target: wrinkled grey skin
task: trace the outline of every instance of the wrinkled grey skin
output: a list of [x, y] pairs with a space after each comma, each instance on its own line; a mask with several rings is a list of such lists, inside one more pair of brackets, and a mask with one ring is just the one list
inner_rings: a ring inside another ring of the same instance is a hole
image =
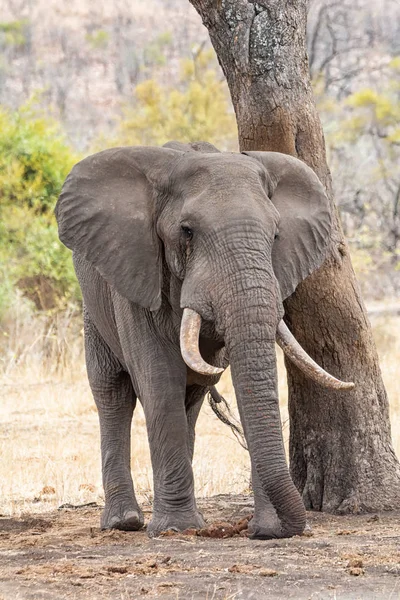
[[205, 393], [219, 378], [197, 374], [185, 366], [179, 348], [179, 333], [182, 310], [187, 306], [202, 315], [200, 350], [207, 363], [225, 367], [229, 361], [240, 413], [251, 458], [255, 505], [252, 532], [258, 538], [288, 537], [303, 532], [306, 513], [301, 499], [290, 478], [285, 459], [278, 404], [276, 363], [274, 343], [277, 325], [283, 314], [282, 300], [292, 293], [300, 281], [323, 262], [329, 237], [331, 218], [323, 188], [314, 173], [297, 159], [276, 153], [250, 152], [246, 154], [220, 153], [208, 144], [185, 145], [174, 142], [163, 148], [116, 148], [93, 155], [76, 165], [66, 180], [56, 208], [60, 238], [74, 253], [74, 264], [83, 294], [87, 373], [100, 417], [102, 464], [105, 503], [101, 527], [135, 530], [143, 526], [143, 516], [136, 500], [130, 470], [130, 431], [132, 414], [138, 397], [144, 407], [154, 475], [154, 511], [147, 531], [152, 537], [169, 528], [177, 530], [205, 525], [194, 498], [192, 462], [196, 422]]

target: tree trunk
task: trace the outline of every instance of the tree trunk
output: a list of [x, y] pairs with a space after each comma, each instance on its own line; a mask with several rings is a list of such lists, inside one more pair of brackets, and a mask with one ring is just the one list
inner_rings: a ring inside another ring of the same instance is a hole
[[[286, 320], [291, 330], [307, 352], [325, 369], [341, 379], [354, 381], [357, 387], [352, 393], [326, 390], [307, 379], [291, 364], [287, 364], [289, 396], [290, 432], [290, 464], [292, 477], [304, 500], [306, 508], [331, 512], [350, 512], [375, 511], [400, 507], [400, 467], [391, 445], [388, 400], [381, 377], [376, 349], [335, 207], [335, 220], [330, 253], [323, 266], [303, 282], [285, 304]], [[306, 50], [306, 0], [260, 0], [256, 3], [246, 0], [190, 0], [203, 19], [228, 83], [238, 123], [240, 150], [278, 151], [296, 156], [312, 167], [321, 180], [334, 207], [330, 173], [326, 161], [324, 138], [311, 87]]]

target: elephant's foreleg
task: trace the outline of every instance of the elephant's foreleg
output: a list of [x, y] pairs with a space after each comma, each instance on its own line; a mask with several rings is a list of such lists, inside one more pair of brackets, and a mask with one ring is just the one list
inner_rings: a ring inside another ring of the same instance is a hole
[[126, 530], [139, 530], [144, 524], [143, 516], [135, 497], [130, 468], [130, 445], [131, 421], [136, 402], [136, 396], [132, 386], [130, 377], [123, 369], [118, 361], [107, 346], [86, 313], [85, 318], [85, 344], [87, 369], [89, 381], [99, 414], [101, 441], [102, 473], [105, 498], [105, 506], [101, 519], [101, 525], [103, 529], [114, 528]]
[[156, 360], [157, 368], [151, 374], [140, 394], [144, 409], [148, 434], [154, 478], [154, 500], [152, 520], [148, 526], [149, 536], [156, 536], [162, 531], [169, 529], [180, 531], [189, 528], [196, 528], [204, 526], [204, 520], [197, 510], [194, 494], [194, 486], [191, 459], [189, 428], [185, 405], [186, 370], [182, 364], [174, 366], [172, 360], [159, 355]]

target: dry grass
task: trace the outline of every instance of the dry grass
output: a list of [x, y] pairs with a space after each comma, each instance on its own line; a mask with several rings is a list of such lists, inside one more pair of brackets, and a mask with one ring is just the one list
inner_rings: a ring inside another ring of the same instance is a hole
[[[27, 511], [38, 512], [68, 502], [75, 504], [103, 501], [100, 471], [99, 436], [96, 410], [86, 381], [82, 345], [82, 333], [79, 319], [71, 313], [52, 319], [37, 319], [33, 322], [23, 301], [17, 303], [0, 333], [3, 338], [0, 371], [0, 513], [17, 515]], [[199, 418], [194, 467], [198, 497], [222, 493], [241, 493], [249, 487], [249, 462], [247, 453], [239, 445], [230, 430], [215, 417], [206, 403]], [[400, 317], [383, 318], [374, 318], [374, 330], [380, 356], [384, 379], [390, 396], [394, 447], [400, 456], [400, 392], [395, 374], [400, 357]], [[135, 413], [132, 434], [132, 470], [138, 495], [143, 500], [151, 500], [152, 476], [143, 413], [139, 405]], [[281, 412], [286, 440], [288, 436], [286, 383], [282, 358], [279, 354]], [[218, 387], [233, 406], [234, 396], [228, 373]]]

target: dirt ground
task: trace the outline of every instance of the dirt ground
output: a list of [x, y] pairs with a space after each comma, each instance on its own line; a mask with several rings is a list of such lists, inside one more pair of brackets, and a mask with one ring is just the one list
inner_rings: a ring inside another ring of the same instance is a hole
[[[202, 537], [193, 533], [169, 535], [150, 540], [144, 532], [99, 531], [100, 507], [64, 508], [44, 514], [19, 518], [0, 518], [0, 600], [29, 599], [58, 600], [62, 599], [127, 600], [145, 597], [169, 599], [280, 599], [284, 598], [307, 599], [377, 599], [394, 600], [400, 598], [400, 513], [339, 517], [315, 513], [309, 513], [310, 530], [303, 536], [285, 540], [253, 541], [246, 536], [246, 530], [236, 533], [243, 525], [243, 519], [252, 512], [252, 502], [248, 497], [221, 495], [198, 502], [210, 526], [207, 533], [217, 536], [229, 535], [234, 537]], [[145, 508], [145, 515], [149, 519], [150, 507]]]

